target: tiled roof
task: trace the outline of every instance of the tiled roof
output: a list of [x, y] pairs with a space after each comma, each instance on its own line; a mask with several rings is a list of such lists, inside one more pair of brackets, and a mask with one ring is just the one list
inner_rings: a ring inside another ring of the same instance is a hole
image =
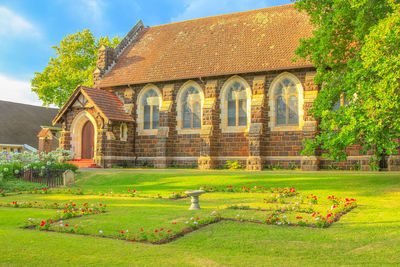
[[37, 137], [41, 137], [43, 138], [47, 137], [48, 134], [52, 132], [51, 131], [49, 128], [45, 128], [41, 129], [39, 133], [38, 132]]
[[17, 144], [21, 145], [25, 144], [38, 149], [38, 141], [37, 134], [42, 129], [41, 126], [51, 126], [51, 119], [58, 113], [58, 109], [35, 106], [5, 101], [0, 101], [0, 144]]
[[57, 115], [53, 120], [53, 124], [58, 123], [62, 116], [74, 102], [77, 97], [82, 93], [86, 97], [90, 103], [94, 105], [97, 110], [103, 115], [105, 119], [113, 121], [123, 121], [132, 122], [133, 118], [127, 114], [124, 110], [123, 104], [117, 96], [110, 92], [104, 90], [87, 87], [79, 85], [61, 109]]
[[110, 92], [103, 90], [87, 87], [82, 87], [82, 91], [93, 103], [106, 117], [108, 119], [112, 121], [125, 121], [132, 122], [133, 118], [127, 114], [124, 110], [123, 104], [119, 98], [114, 94]]
[[287, 5], [217, 16], [186, 21], [151, 27], [143, 29], [137, 41], [130, 44], [120, 56], [115, 65], [103, 78], [100, 83], [100, 87], [174, 80], [223, 75], [307, 67], [312, 67], [311, 63], [303, 61], [293, 62], [294, 52], [299, 43], [299, 39], [310, 36], [312, 31], [308, 16], [297, 11], [292, 4]]

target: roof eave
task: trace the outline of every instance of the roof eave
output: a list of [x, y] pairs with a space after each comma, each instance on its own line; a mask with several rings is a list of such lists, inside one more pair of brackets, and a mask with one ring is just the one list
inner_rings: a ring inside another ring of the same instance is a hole
[[238, 72], [234, 73], [230, 72], [226, 73], [219, 73], [215, 75], [197, 76], [191, 76], [173, 79], [153, 80], [145, 81], [133, 82], [125, 83], [107, 84], [103, 85], [100, 81], [100, 88], [104, 89], [109, 88], [120, 86], [124, 86], [142, 84], [154, 83], [171, 81], [195, 79], [200, 77], [203, 78], [222, 76], [231, 75], [239, 75], [249, 73], [258, 73], [274, 71], [279, 71], [279, 70], [283, 71], [291, 69], [301, 69], [312, 68], [315, 66], [314, 65], [310, 63], [305, 65], [300, 66], [296, 66], [285, 68], [273, 68], [262, 70], [258, 70], [242, 72]]

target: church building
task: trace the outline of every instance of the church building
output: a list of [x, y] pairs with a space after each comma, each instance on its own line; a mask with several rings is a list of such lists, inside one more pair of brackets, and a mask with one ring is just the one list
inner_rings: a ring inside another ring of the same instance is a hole
[[[259, 170], [270, 167], [299, 168], [306, 170], [326, 169], [332, 167], [350, 170], [358, 166], [365, 171], [369, 169], [369, 156], [360, 155], [357, 147], [350, 149], [348, 161], [336, 163], [322, 157], [318, 151], [312, 156], [302, 156], [303, 139], [315, 137], [318, 125], [309, 112], [320, 88], [313, 83], [315, 69], [311, 63], [303, 60], [293, 61], [299, 40], [311, 36], [312, 28], [307, 15], [296, 10], [293, 4], [192, 20], [145, 28], [141, 20], [134, 26], [116, 48], [102, 46], [98, 52], [97, 66], [93, 74], [94, 82], [93, 88], [78, 86], [52, 122], [63, 126], [59, 143], [61, 148], [72, 150], [76, 160], [88, 160], [101, 167], [123, 166], [136, 164], [164, 168], [171, 166], [195, 166], [201, 169], [223, 168], [227, 160], [237, 160], [249, 170]], [[388, 168], [394, 170], [399, 169], [399, 160], [393, 156]]]

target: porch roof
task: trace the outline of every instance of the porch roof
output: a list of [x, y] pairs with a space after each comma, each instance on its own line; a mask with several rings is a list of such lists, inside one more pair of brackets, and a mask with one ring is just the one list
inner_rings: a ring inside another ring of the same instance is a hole
[[64, 105], [60, 110], [56, 116], [52, 121], [53, 125], [59, 122], [62, 117], [68, 110], [78, 97], [80, 94], [84, 95], [87, 99], [96, 109], [103, 117], [106, 121], [108, 120], [113, 121], [117, 121], [134, 122], [133, 118], [127, 114], [124, 110], [123, 104], [117, 96], [110, 92], [104, 90], [92, 88], [84, 86], [79, 85]]

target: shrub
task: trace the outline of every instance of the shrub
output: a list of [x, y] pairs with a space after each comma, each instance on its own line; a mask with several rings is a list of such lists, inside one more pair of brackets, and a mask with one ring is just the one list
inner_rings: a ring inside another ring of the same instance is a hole
[[232, 170], [241, 169], [243, 168], [240, 162], [237, 160], [231, 161], [233, 160], [227, 160], [225, 165], [226, 167], [227, 168]]

